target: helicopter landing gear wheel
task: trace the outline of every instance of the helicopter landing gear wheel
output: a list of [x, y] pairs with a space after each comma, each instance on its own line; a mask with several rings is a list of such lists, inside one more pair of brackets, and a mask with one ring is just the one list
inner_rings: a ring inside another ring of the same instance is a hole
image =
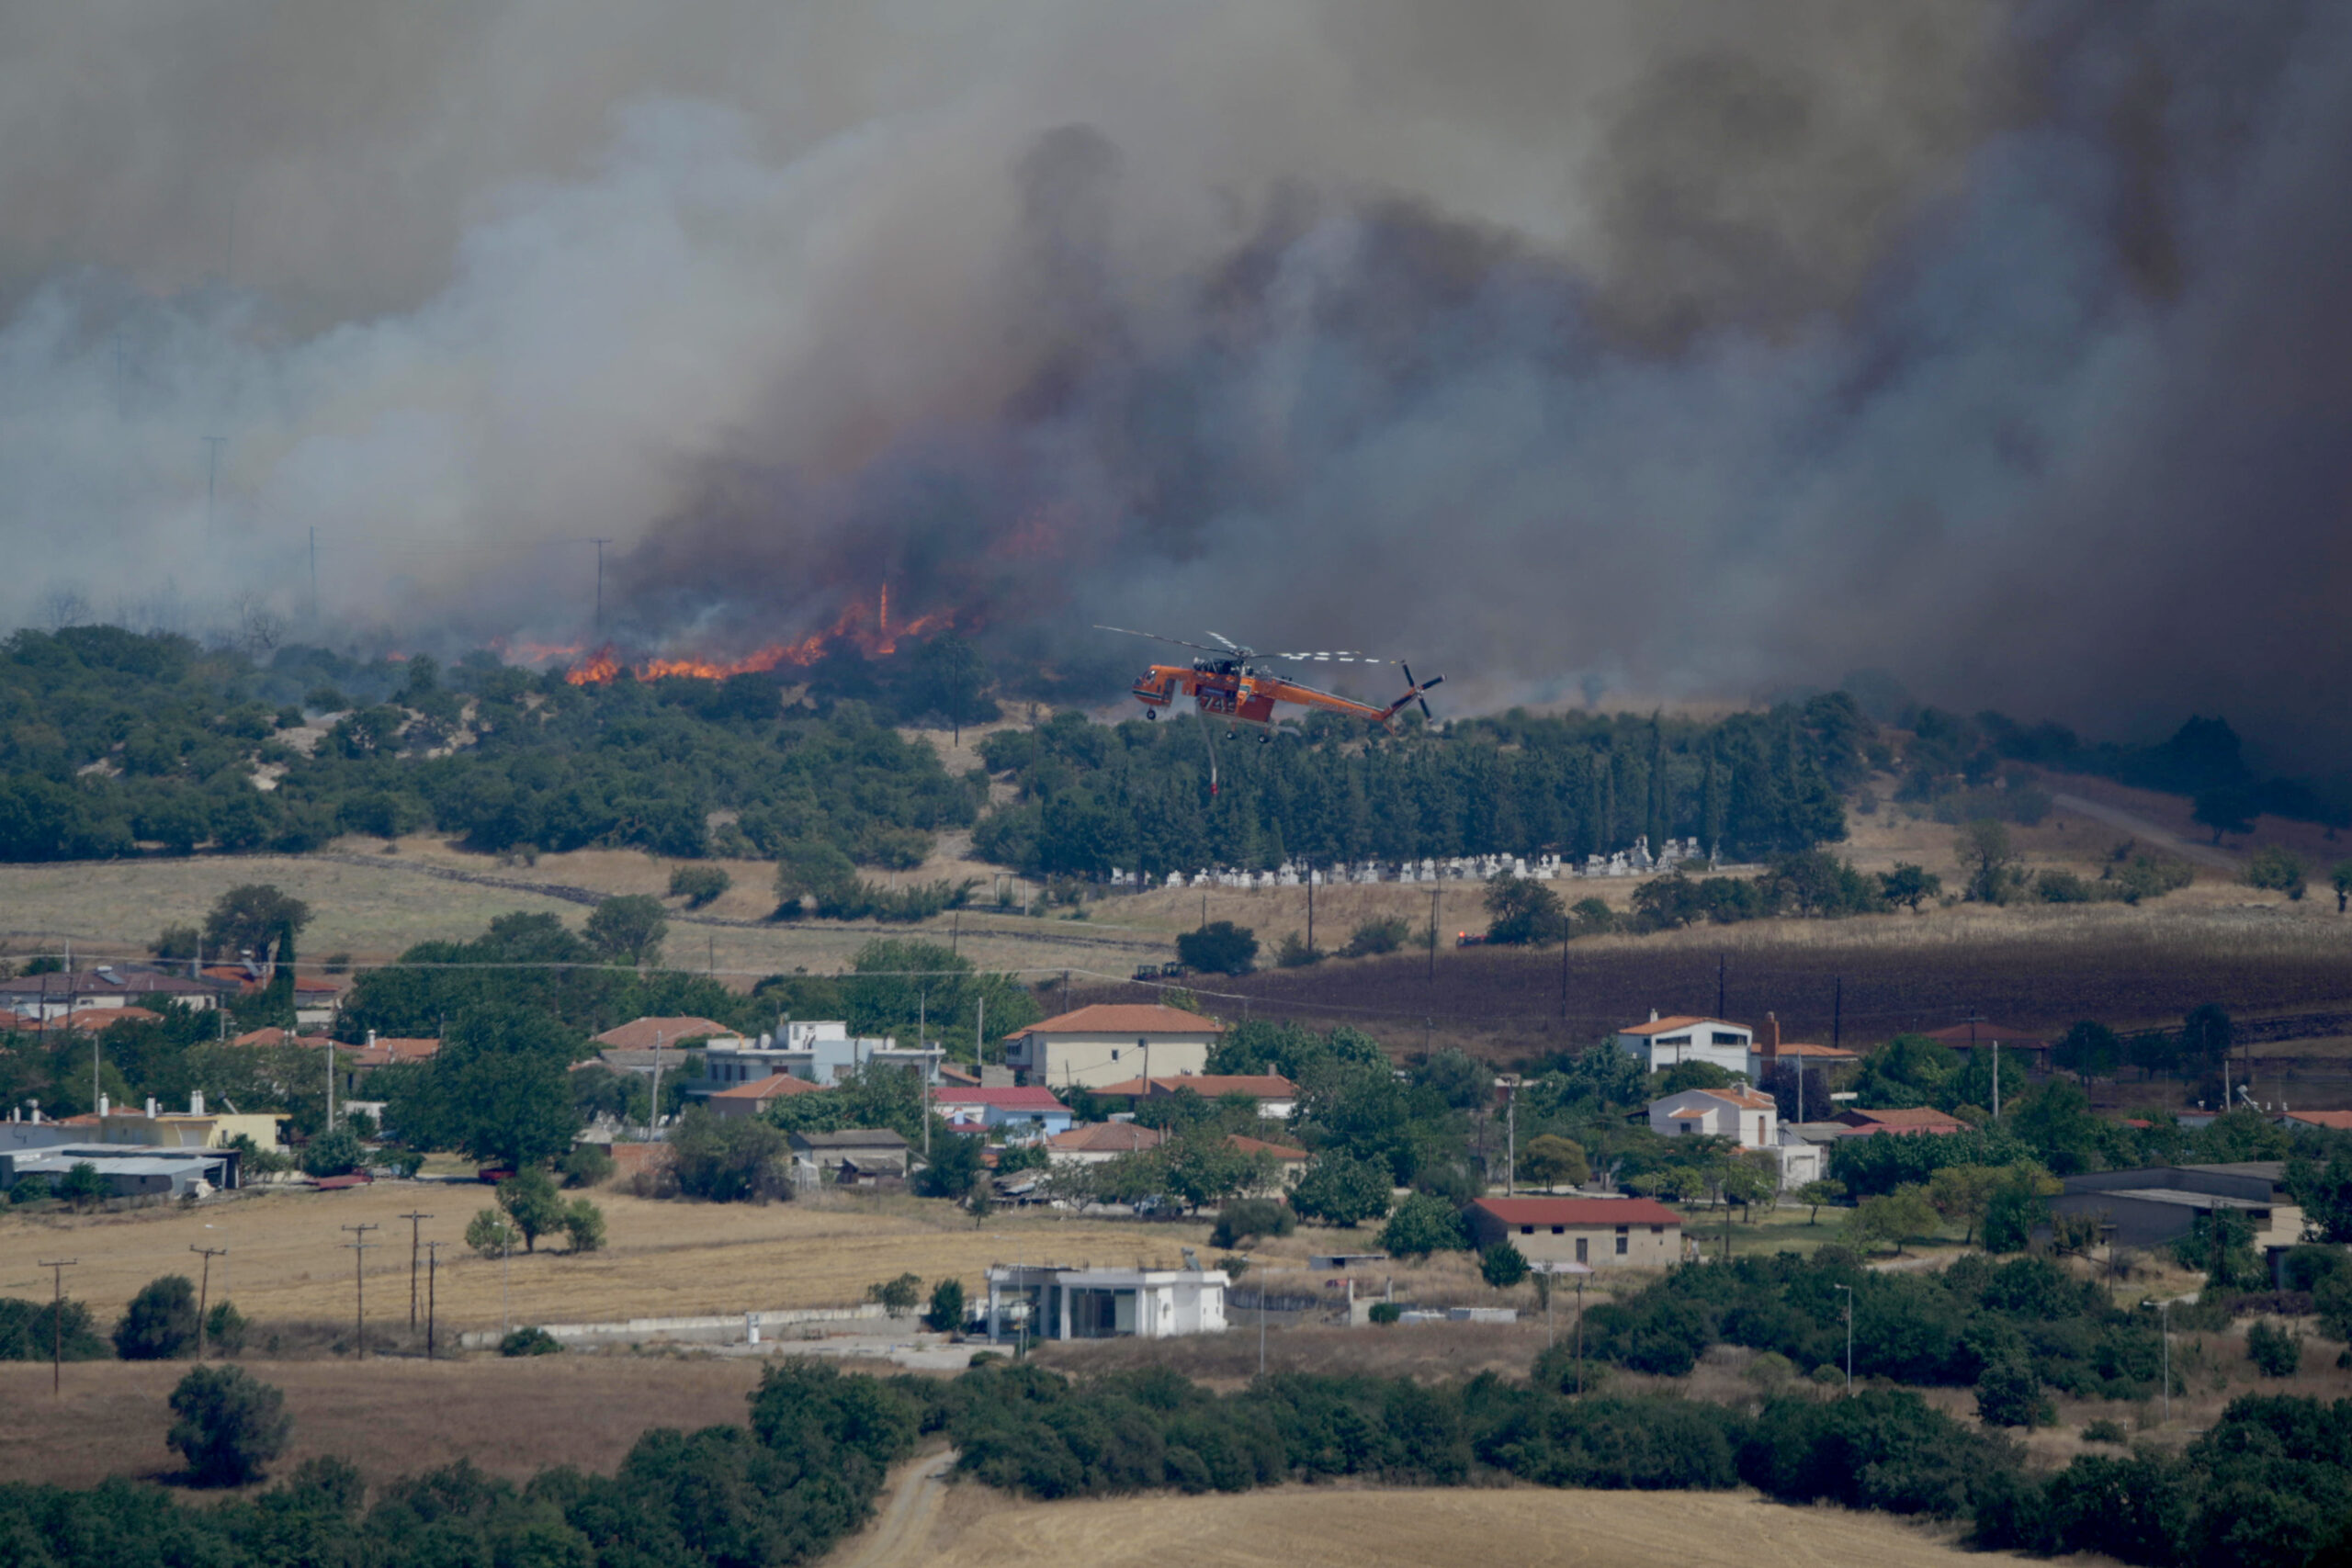
[[1261, 733], [1258, 739], [1261, 745], [1271, 744], [1273, 739], [1272, 733]]
[[1230, 741], [1238, 739], [1238, 730], [1232, 728], [1228, 728], [1227, 739]]
[[1145, 716], [1148, 721], [1156, 721], [1157, 717], [1157, 709], [1148, 708]]

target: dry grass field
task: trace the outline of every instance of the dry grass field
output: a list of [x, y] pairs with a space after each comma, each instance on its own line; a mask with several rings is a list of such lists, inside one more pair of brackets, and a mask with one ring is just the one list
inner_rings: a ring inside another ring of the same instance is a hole
[[[1176, 1561], [1213, 1568], [1406, 1568], [1477, 1562], [1626, 1568], [1669, 1561], [1691, 1568], [1810, 1568], [1850, 1564], [1899, 1568], [2023, 1562], [2007, 1555], [1962, 1551], [1951, 1538], [1883, 1517], [1772, 1505], [1747, 1494], [1645, 1494], [1536, 1490], [1352, 1490], [1290, 1487], [1227, 1497], [1151, 1497], [1030, 1505], [969, 1487], [956, 1487], [939, 1514], [927, 1551], [900, 1560], [930, 1568], [1011, 1568], [1041, 1561], [1081, 1562], [1099, 1568]], [[842, 1547], [838, 1561], [858, 1561], [859, 1542]]]
[[[519, 1481], [548, 1466], [564, 1464], [610, 1473], [642, 1430], [655, 1427], [695, 1427], [742, 1421], [761, 1362], [704, 1356], [562, 1356], [518, 1359], [245, 1361], [250, 1372], [282, 1390], [294, 1423], [289, 1450], [276, 1468], [281, 1474], [312, 1456], [337, 1455], [354, 1461], [373, 1484], [466, 1458], [485, 1471]], [[48, 1365], [0, 1362], [0, 1401], [18, 1417], [0, 1426], [0, 1477], [85, 1486], [111, 1476], [160, 1476], [178, 1468], [164, 1442], [170, 1391], [187, 1370], [185, 1363], [83, 1362], [64, 1368], [62, 1397], [52, 1403]]]
[[213, 1265], [211, 1291], [259, 1322], [351, 1322], [356, 1283], [345, 1225], [375, 1224], [365, 1270], [368, 1318], [380, 1325], [406, 1323], [410, 1266], [408, 1212], [427, 1212], [424, 1237], [447, 1241], [436, 1289], [443, 1331], [498, 1329], [510, 1304], [514, 1323], [584, 1322], [858, 1303], [869, 1284], [913, 1270], [927, 1282], [956, 1275], [975, 1291], [990, 1261], [1178, 1262], [1180, 1246], [1202, 1244], [1206, 1226], [1000, 1215], [978, 1229], [942, 1205], [902, 1197], [826, 1196], [762, 1206], [645, 1201], [605, 1188], [590, 1194], [606, 1213], [610, 1240], [605, 1251], [576, 1257], [548, 1247], [504, 1262], [475, 1256], [460, 1241], [468, 1220], [492, 1199], [485, 1187], [389, 1181], [341, 1192], [264, 1191], [189, 1210], [167, 1207], [96, 1217], [0, 1215], [0, 1295], [45, 1295], [50, 1276], [33, 1266], [38, 1258], [79, 1258], [65, 1285], [108, 1325], [144, 1283], [167, 1272], [198, 1276], [191, 1245], [229, 1248]]

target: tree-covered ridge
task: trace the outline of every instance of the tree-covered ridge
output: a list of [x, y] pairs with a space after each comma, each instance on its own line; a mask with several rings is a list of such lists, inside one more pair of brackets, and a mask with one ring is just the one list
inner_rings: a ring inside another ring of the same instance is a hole
[[1115, 867], [1158, 873], [1218, 864], [1264, 868], [1300, 855], [1322, 863], [1554, 851], [1575, 858], [1684, 837], [1738, 858], [1791, 852], [1845, 837], [1841, 793], [1863, 778], [1871, 728], [1848, 696], [1835, 694], [1714, 722], [1611, 716], [1532, 716], [1521, 711], [1430, 728], [1410, 718], [1396, 735], [1365, 735], [1363, 728], [1322, 714], [1281, 729], [1274, 744], [1222, 746], [1216, 794], [1210, 793], [1207, 743], [1197, 722], [1095, 724], [1069, 713], [1034, 729], [996, 731], [981, 746], [989, 772], [1012, 773], [1020, 797], [983, 820], [975, 845], [991, 859], [1038, 875], [1093, 875]]
[[[937, 829], [970, 824], [984, 795], [977, 782], [949, 778], [931, 747], [902, 738], [876, 708], [848, 699], [786, 709], [773, 677], [575, 685], [477, 655], [445, 672], [428, 658], [360, 664], [311, 649], [281, 649], [265, 664], [175, 637], [87, 626], [17, 633], [0, 647], [0, 859], [30, 860], [117, 857], [147, 841], [169, 850], [306, 851], [342, 832], [390, 836], [430, 826], [488, 851], [622, 845], [687, 858], [716, 852], [766, 854], [811, 840], [833, 844], [861, 865], [919, 864]], [[334, 723], [308, 751], [292, 743], [307, 712]]]

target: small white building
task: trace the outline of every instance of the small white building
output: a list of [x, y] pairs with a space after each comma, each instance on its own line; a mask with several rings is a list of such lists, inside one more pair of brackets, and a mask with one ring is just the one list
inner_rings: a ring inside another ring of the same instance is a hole
[[1736, 1139], [1744, 1149], [1770, 1153], [1779, 1166], [1781, 1188], [1788, 1191], [1821, 1178], [1826, 1168], [1826, 1152], [1817, 1143], [1781, 1127], [1774, 1098], [1747, 1089], [1686, 1090], [1653, 1102], [1648, 1111], [1651, 1129], [1666, 1136], [1713, 1135]]
[[1747, 1075], [1754, 1032], [1747, 1026], [1710, 1018], [1681, 1016], [1661, 1018], [1653, 1010], [1648, 1022], [1621, 1029], [1613, 1037], [1614, 1045], [1643, 1062], [1647, 1072], [1666, 1071], [1688, 1062], [1707, 1062], [1735, 1075]]
[[1099, 1088], [1129, 1079], [1166, 1074], [1200, 1074], [1205, 1071], [1209, 1051], [1225, 1031], [1215, 1020], [1159, 1004], [1096, 1004], [1044, 1021], [1006, 1037], [1006, 1059], [1024, 1086]]
[[1131, 1337], [1159, 1338], [1225, 1331], [1225, 1292], [1230, 1278], [1223, 1270], [1072, 1268], [1044, 1263], [1040, 1265], [993, 1265], [988, 1269], [987, 1327], [991, 1340], [1011, 1340], [1025, 1333], [1032, 1339], [1080, 1339]]

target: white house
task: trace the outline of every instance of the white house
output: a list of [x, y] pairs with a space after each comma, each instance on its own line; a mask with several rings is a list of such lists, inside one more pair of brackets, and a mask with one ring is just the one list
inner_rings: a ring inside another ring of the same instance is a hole
[[1225, 1293], [1229, 1276], [1222, 1270], [1071, 1268], [1050, 1265], [992, 1265], [989, 1269], [986, 1316], [989, 1338], [1001, 1341], [1024, 1334], [1032, 1339], [1077, 1339], [1129, 1337], [1158, 1338], [1225, 1331]]
[[1747, 1075], [1754, 1032], [1746, 1026], [1710, 1018], [1681, 1016], [1661, 1018], [1653, 1010], [1649, 1021], [1619, 1030], [1612, 1039], [1616, 1046], [1642, 1061], [1647, 1072], [1665, 1071], [1687, 1062], [1708, 1062], [1732, 1074]]
[[1256, 1100], [1261, 1118], [1288, 1120], [1295, 1111], [1298, 1089], [1292, 1081], [1277, 1074], [1224, 1075], [1183, 1073], [1176, 1075], [1133, 1078], [1100, 1087], [1093, 1091], [1102, 1098], [1168, 1098], [1187, 1090], [1213, 1101], [1231, 1094], [1247, 1094]]
[[782, 1036], [763, 1034], [755, 1039], [731, 1035], [710, 1039], [702, 1045], [706, 1085], [719, 1086], [757, 1082], [774, 1074], [786, 1074], [829, 1088], [871, 1065], [917, 1071], [928, 1084], [937, 1084], [944, 1052], [936, 1044], [921, 1049], [900, 1046], [895, 1037], [854, 1037], [842, 1021], [786, 1022]]
[[1649, 1108], [1650, 1127], [1665, 1136], [1712, 1135], [1734, 1138], [1745, 1148], [1771, 1154], [1779, 1167], [1781, 1190], [1790, 1190], [1820, 1178], [1826, 1169], [1826, 1151], [1817, 1143], [1780, 1125], [1777, 1103], [1771, 1097], [1747, 1089], [1688, 1090], [1656, 1100]]
[[1069, 1131], [1073, 1113], [1046, 1089], [1034, 1087], [984, 1088], [942, 1087], [932, 1089], [934, 1109], [952, 1122], [973, 1124], [982, 1130], [1005, 1129], [1012, 1133], [1048, 1137]]
[[1200, 1074], [1205, 1071], [1209, 1051], [1224, 1032], [1223, 1025], [1199, 1015], [1158, 1004], [1096, 1004], [1028, 1026], [1005, 1039], [1006, 1059], [1023, 1085], [1098, 1088], [1132, 1078], [1164, 1074]]

